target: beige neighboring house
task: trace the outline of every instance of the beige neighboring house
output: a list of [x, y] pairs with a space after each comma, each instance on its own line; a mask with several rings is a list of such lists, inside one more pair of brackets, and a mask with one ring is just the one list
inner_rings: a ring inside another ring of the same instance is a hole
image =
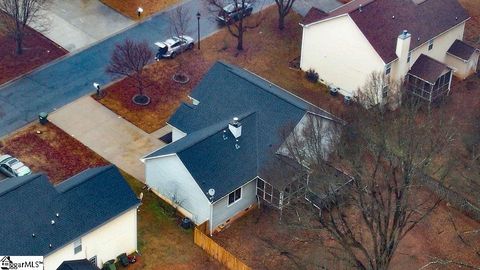
[[[373, 72], [383, 72], [392, 80], [405, 79], [410, 86], [412, 93], [429, 101], [433, 101], [450, 90], [452, 74], [462, 79], [476, 71], [479, 55], [478, 50], [462, 41], [466, 22], [470, 17], [457, 0], [354, 0], [328, 13], [312, 7], [302, 22], [303, 34], [300, 67], [304, 70], [314, 69], [323, 82], [338, 89], [341, 94], [352, 97], [358, 95], [357, 91], [367, 82], [369, 75]], [[379, 101], [388, 96], [388, 85], [379, 91]]]
[[0, 182], [0, 209], [2, 213], [9, 213], [0, 218], [0, 230], [1, 234], [0, 254], [12, 256], [44, 256], [44, 270], [55, 270], [65, 261], [86, 259], [99, 268], [108, 260], [114, 259], [122, 253], [134, 253], [137, 248], [137, 208], [140, 202], [116, 167], [111, 165], [103, 167], [86, 170], [54, 186], [48, 180], [45, 174], [37, 174], [26, 176], [6, 179]]

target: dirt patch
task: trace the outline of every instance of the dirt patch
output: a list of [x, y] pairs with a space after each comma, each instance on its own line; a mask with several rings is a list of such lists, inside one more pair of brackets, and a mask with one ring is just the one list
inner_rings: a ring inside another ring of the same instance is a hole
[[180, 0], [100, 0], [101, 2], [126, 16], [132, 18], [130, 19], [138, 20], [139, 18], [137, 14], [137, 8], [142, 7], [144, 11], [141, 16], [141, 19], [143, 19], [169, 7], [180, 2]]
[[180, 218], [175, 215], [172, 207], [161, 200], [155, 195], [142, 189], [142, 184], [137, 180], [128, 175], [124, 174], [128, 182], [137, 194], [143, 191], [144, 195], [143, 200], [138, 213], [138, 233], [139, 251], [141, 255], [138, 262], [126, 268], [131, 270], [168, 269], [178, 270], [201, 269], [224, 269], [221, 265], [193, 243], [193, 229], [185, 230], [179, 226]]
[[[225, 61], [245, 68], [265, 78], [299, 96], [340, 116], [345, 108], [340, 97], [333, 97], [329, 95], [325, 86], [318, 83], [314, 84], [305, 79], [304, 72], [290, 68], [290, 62], [300, 56], [301, 38], [302, 32], [298, 24], [301, 20], [301, 16], [292, 12], [287, 18], [285, 31], [277, 30], [277, 11], [275, 7], [270, 7], [261, 14], [257, 14], [248, 19], [256, 19], [255, 16], [263, 16], [264, 20], [260, 27], [250, 30], [246, 33], [244, 42], [245, 50], [241, 52], [236, 51], [236, 41], [225, 29], [201, 41], [201, 50], [188, 51], [174, 59], [164, 59], [148, 67], [146, 72], [155, 84], [146, 92], [152, 99], [152, 103], [148, 106], [141, 108], [132, 104], [131, 98], [136, 92], [130, 85], [127, 78], [106, 89], [107, 96], [99, 102], [147, 132], [152, 132], [162, 127], [181, 102], [188, 100], [187, 96], [213, 64], [219, 60]], [[177, 70], [180, 61], [184, 64], [183, 71], [190, 76], [190, 82], [184, 85], [175, 82], [171, 79]]]
[[[34, 124], [27, 127], [2, 140], [3, 146], [0, 150], [3, 153], [9, 154], [18, 158], [33, 170], [34, 173], [41, 172], [45, 172], [52, 183], [58, 183], [80, 172], [89, 168], [101, 166], [109, 164], [108, 162], [81, 143], [51, 123], [46, 125]], [[37, 131], [41, 132], [39, 135]]]
[[[351, 269], [342, 260], [333, 258], [324, 246], [335, 247], [334, 242], [322, 228], [308, 229], [318, 224], [303, 224], [306, 226], [288, 226], [280, 220], [279, 211], [265, 208], [255, 211], [234, 223], [227, 229], [213, 236], [214, 240], [231, 252], [241, 260], [254, 269]], [[458, 236], [457, 232], [476, 248], [479, 248], [480, 233], [478, 231], [480, 224], [466, 217], [462, 214], [442, 203], [425, 221], [421, 223], [404, 238], [391, 265], [391, 269], [418, 269], [434, 258], [453, 259], [480, 265], [480, 257], [476, 256], [473, 249], [465, 246]], [[450, 217], [454, 220], [457, 231], [451, 222]], [[430, 268], [433, 269], [451, 269], [451, 266], [443, 268]], [[296, 218], [295, 214], [289, 218]]]
[[15, 52], [16, 46], [14, 40], [6, 35], [0, 27], [0, 54], [0, 84], [4, 83], [62, 56], [69, 52], [39, 33], [29, 28], [27, 29], [24, 42], [24, 53], [18, 56]]
[[465, 30], [464, 39], [470, 43], [476, 45], [477, 48], [480, 48], [480, 1], [476, 0], [458, 0], [467, 11], [471, 17], [469, 21], [467, 21]]

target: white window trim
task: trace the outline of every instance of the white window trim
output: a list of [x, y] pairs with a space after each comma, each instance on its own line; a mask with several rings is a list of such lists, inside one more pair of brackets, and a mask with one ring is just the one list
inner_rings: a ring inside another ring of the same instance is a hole
[[[392, 66], [390, 62], [389, 64], [387, 64], [386, 63], [385, 68], [384, 72], [386, 76], [387, 74], [387, 76], [391, 74], [391, 68]], [[387, 72], [388, 69], [388, 74]]]
[[[432, 50], [434, 46], [434, 40], [432, 39], [428, 41], [428, 48], [427, 46], [428, 51]], [[430, 47], [431, 45], [431, 49]]]
[[[235, 204], [240, 201], [243, 197], [243, 188], [241, 187], [237, 189], [232, 192], [229, 193], [227, 199], [227, 207], [229, 207]], [[233, 201], [235, 202], [229, 203], [229, 200], [230, 194], [234, 193], [233, 194], [238, 190], [240, 190], [240, 197], [236, 200]]]
[[[81, 238], [77, 239], [73, 242], [73, 245], [74, 255], [79, 253], [82, 252], [83, 249], [82, 242]], [[79, 247], [80, 247], [80, 250], [78, 252], [74, 251]]]

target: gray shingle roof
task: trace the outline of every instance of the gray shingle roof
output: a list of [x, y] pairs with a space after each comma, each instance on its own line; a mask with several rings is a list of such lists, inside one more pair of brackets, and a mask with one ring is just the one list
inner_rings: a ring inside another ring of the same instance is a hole
[[463, 60], [468, 61], [477, 49], [474, 47], [462, 41], [457, 39], [451, 46], [448, 50], [447, 52]]
[[[310, 104], [263, 79], [243, 69], [217, 61], [192, 93], [191, 97], [201, 102], [195, 106], [181, 106], [170, 119], [169, 123], [187, 134], [187, 136], [145, 157], [152, 158], [159, 156], [176, 153], [185, 165], [205, 194], [212, 188], [216, 189], [215, 201], [259, 175], [263, 166], [271, 159], [282, 142], [280, 131], [286, 126], [298, 123], [307, 111], [313, 111], [327, 118], [339, 120], [334, 116]], [[235, 148], [235, 140], [228, 129], [228, 123], [234, 117], [239, 117], [242, 125], [242, 134], [238, 141], [239, 149]], [[224, 132], [229, 139], [224, 140]]]
[[91, 262], [85, 259], [80, 260], [65, 261], [56, 269], [58, 270], [99, 270], [99, 268], [91, 263]]
[[[410, 50], [416, 48], [422, 44], [468, 19], [469, 15], [459, 3], [458, 0], [427, 0], [417, 5], [413, 0], [354, 0], [331, 12], [327, 15], [323, 14], [317, 10], [312, 10], [306, 17], [304, 23], [307, 24], [323, 20], [343, 14], [348, 14], [359, 28], [372, 46], [386, 64], [398, 58], [396, 54], [396, 44], [398, 35], [405, 29], [412, 35], [411, 38]], [[360, 4], [363, 6], [360, 10]]]
[[438, 61], [422, 53], [412, 66], [409, 73], [430, 83], [431, 84], [435, 84], [436, 80], [444, 73], [445, 73], [448, 68], [445, 64]]
[[[112, 165], [87, 170], [67, 180], [56, 186], [52, 185], [44, 174], [38, 174], [22, 177], [6, 179], [0, 182], [0, 233], [0, 254], [44, 256], [48, 254], [117, 216], [127, 210], [138, 205], [139, 201], [116, 167]], [[57, 212], [60, 217], [55, 217]], [[50, 224], [53, 219], [55, 224]]]

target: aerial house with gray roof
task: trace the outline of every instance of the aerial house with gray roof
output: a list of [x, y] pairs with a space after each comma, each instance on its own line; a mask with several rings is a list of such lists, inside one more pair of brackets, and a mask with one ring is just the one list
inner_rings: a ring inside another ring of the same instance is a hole
[[87, 259], [95, 266], [100, 267], [106, 262], [125, 252], [130, 253], [135, 252], [137, 248], [137, 208], [140, 202], [116, 167], [111, 165], [84, 171], [54, 186], [49, 181], [45, 174], [36, 174], [22, 177], [10, 178], [0, 181], [0, 210], [3, 214], [0, 218], [0, 254], [15, 256], [44, 256], [44, 270], [55, 270], [65, 261]]
[[[168, 122], [173, 131], [173, 142], [143, 158], [146, 169], [146, 182], [156, 194], [172, 204], [197, 224], [201, 224], [208, 221], [208, 229], [210, 233], [223, 228], [261, 201], [268, 202], [278, 208], [287, 203], [294, 196], [304, 196], [305, 184], [305, 175], [292, 173], [289, 181], [285, 182], [270, 176], [267, 169], [273, 162], [285, 162], [281, 174], [291, 173], [287, 169], [299, 166], [278, 152], [284, 140], [280, 131], [290, 126], [290, 132], [301, 127], [309, 116], [320, 120], [327, 133], [329, 128], [338, 125], [341, 121], [329, 113], [291, 94], [268, 81], [246, 70], [221, 62], [217, 62], [193, 91], [191, 95], [192, 104], [182, 104]], [[325, 140], [324, 146], [327, 152], [331, 144]]]

